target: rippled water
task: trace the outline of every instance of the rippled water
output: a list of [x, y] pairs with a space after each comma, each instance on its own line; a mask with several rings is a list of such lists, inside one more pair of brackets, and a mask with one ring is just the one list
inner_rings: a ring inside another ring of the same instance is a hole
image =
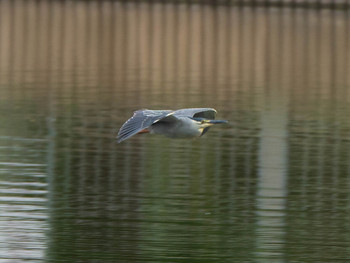
[[[106, 1], [1, 1], [0, 7], [0, 262], [346, 262], [350, 260], [350, 125], [349, 34], [350, 24], [348, 11], [277, 8], [258, 8], [229, 6], [125, 3]], [[172, 140], [160, 136], [138, 135], [120, 144], [115, 141], [116, 131], [136, 108], [175, 109], [187, 107], [215, 107], [218, 111], [218, 118], [228, 120], [229, 124], [215, 127], [199, 140]]]

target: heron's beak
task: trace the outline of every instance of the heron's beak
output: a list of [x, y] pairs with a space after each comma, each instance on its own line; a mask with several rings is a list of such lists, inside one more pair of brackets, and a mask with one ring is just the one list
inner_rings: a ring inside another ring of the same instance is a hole
[[206, 128], [206, 127], [210, 127], [216, 124], [228, 123], [227, 122], [229, 121], [223, 120], [205, 120], [203, 121], [202, 122], [201, 127]]
[[207, 120], [206, 122], [213, 125], [216, 124], [228, 123], [228, 121], [226, 120]]

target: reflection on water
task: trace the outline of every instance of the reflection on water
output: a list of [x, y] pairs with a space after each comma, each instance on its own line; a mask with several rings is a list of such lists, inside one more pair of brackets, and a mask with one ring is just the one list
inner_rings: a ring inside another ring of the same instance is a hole
[[[0, 9], [0, 262], [142, 262], [331, 262], [337, 260], [349, 261], [350, 184], [349, 103], [349, 16], [346, 10], [219, 6], [192, 4], [125, 3], [109, 1], [1, 1]], [[221, 118], [230, 120], [229, 125], [217, 127], [198, 140], [172, 140], [158, 136], [144, 135], [136, 136], [120, 144], [115, 141], [116, 131], [136, 108], [159, 108], [214, 107]]]
[[[44, 154], [45, 141], [35, 141], [12, 137], [1, 137], [0, 177], [0, 209], [1, 213], [0, 228], [0, 251], [1, 259], [41, 260], [44, 256], [44, 251], [46, 244], [46, 239], [45, 234], [47, 227], [47, 188], [45, 166], [42, 162]], [[32, 149], [35, 144], [37, 150]]]

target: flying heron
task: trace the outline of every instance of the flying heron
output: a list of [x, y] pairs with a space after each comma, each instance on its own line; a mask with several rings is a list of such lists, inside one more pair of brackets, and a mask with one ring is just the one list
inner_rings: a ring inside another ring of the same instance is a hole
[[190, 138], [199, 137], [205, 134], [212, 125], [228, 122], [225, 120], [214, 120], [216, 114], [216, 110], [212, 108], [187, 108], [189, 109], [169, 110], [148, 110], [146, 109], [135, 111], [133, 116], [124, 123], [120, 129], [117, 138], [119, 143], [138, 133], [148, 133], [161, 134], [171, 138]]

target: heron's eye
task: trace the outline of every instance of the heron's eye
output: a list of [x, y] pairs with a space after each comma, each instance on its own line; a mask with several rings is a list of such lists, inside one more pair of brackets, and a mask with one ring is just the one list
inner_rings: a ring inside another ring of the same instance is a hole
[[202, 119], [201, 124], [204, 124], [205, 122], [205, 120], [203, 120]]

